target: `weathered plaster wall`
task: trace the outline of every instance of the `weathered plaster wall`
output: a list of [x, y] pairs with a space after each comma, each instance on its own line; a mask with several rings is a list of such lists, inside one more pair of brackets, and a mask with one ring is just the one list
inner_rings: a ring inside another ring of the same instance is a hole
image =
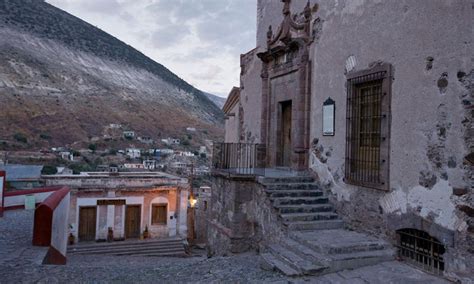
[[213, 176], [212, 180], [211, 199], [208, 232], [208, 247], [210, 255], [225, 255], [231, 253], [239, 253], [254, 249], [260, 249], [264, 245], [270, 242], [278, 240], [283, 234], [279, 223], [278, 216], [266, 195], [264, 188], [253, 179], [231, 178], [217, 176]]
[[68, 215], [70, 203], [70, 193], [68, 193], [60, 202], [56, 208], [54, 209], [52, 223], [51, 242], [51, 246], [55, 248], [58, 251], [64, 256], [66, 256], [68, 235]]
[[251, 143], [260, 143], [261, 121], [261, 99], [262, 83], [261, 76], [262, 64], [259, 58], [255, 55], [261, 50], [257, 47], [246, 54], [241, 55], [241, 90], [240, 95], [241, 115], [242, 123], [241, 136], [244, 142]]
[[[339, 211], [354, 228], [394, 238], [394, 231], [410, 224], [407, 220], [414, 220], [410, 225], [429, 232], [447, 244], [447, 274], [459, 279], [464, 274], [473, 273], [474, 222], [473, 173], [472, 160], [466, 158], [473, 149], [472, 107], [473, 103], [473, 32], [474, 6], [467, 0], [442, 0], [424, 1], [341, 0], [337, 1], [319, 1], [319, 10], [312, 18], [320, 17], [320, 23], [310, 57], [313, 62], [312, 78], [311, 141], [317, 139], [311, 159], [313, 169], [332, 192]], [[367, 69], [373, 62], [384, 62], [392, 64], [394, 71], [391, 112], [390, 192], [386, 192], [348, 185], [343, 181], [346, 137], [346, 72]], [[283, 6], [282, 1], [258, 0], [258, 15], [257, 45], [265, 46], [267, 29], [270, 24], [275, 32], [282, 19], [281, 10]], [[322, 104], [329, 97], [336, 101], [336, 133], [334, 137], [322, 137]], [[301, 12], [307, 1], [293, 0], [291, 8], [293, 12]], [[311, 1], [312, 6], [317, 2]]]
[[231, 112], [232, 116], [228, 116], [225, 120], [225, 143], [238, 143], [239, 141], [239, 121], [240, 117], [239, 108], [239, 104], [237, 104], [232, 108]]

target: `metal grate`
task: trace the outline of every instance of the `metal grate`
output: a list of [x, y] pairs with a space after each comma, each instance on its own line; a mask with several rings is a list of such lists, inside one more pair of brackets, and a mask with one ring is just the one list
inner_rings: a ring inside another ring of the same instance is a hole
[[382, 100], [384, 95], [383, 88], [383, 80], [386, 76], [386, 72], [384, 71], [348, 79], [347, 102], [346, 156], [345, 178], [347, 182], [359, 185], [382, 185], [381, 172], [381, 143], [384, 138], [382, 134], [382, 120], [385, 118], [382, 110]]
[[442, 255], [445, 253], [445, 246], [435, 238], [432, 237], [426, 232], [414, 229], [404, 229], [396, 231], [399, 238], [398, 253], [400, 258], [425, 270], [435, 274], [442, 275], [445, 267], [444, 260]]

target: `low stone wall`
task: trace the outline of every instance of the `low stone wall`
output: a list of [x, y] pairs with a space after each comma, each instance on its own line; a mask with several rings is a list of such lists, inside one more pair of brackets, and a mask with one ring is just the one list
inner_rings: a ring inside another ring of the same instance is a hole
[[56, 191], [45, 200], [36, 208], [35, 213], [33, 235], [33, 246], [49, 246], [48, 251], [43, 261], [44, 264], [51, 264], [62, 265], [66, 264], [66, 256], [68, 233], [68, 216], [70, 201], [70, 192], [69, 188], [65, 187]]
[[278, 241], [284, 234], [277, 214], [266, 195], [264, 188], [261, 184], [257, 183], [254, 177], [246, 177], [213, 175], [212, 179], [212, 184], [210, 206], [210, 210], [208, 222], [208, 251], [209, 255], [214, 256], [226, 255], [232, 253], [240, 253], [252, 250], [259, 250], [267, 244], [271, 242]]

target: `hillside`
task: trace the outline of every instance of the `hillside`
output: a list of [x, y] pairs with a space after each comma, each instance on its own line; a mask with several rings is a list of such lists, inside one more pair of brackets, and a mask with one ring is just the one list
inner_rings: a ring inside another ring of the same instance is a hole
[[73, 16], [42, 1], [26, 0], [0, 0], [0, 107], [0, 140], [9, 141], [14, 134], [21, 133], [27, 137], [31, 147], [57, 145], [67, 145], [103, 135], [104, 127], [112, 123], [121, 124], [143, 136], [159, 137], [184, 135], [186, 127], [195, 127], [207, 135], [199, 138], [218, 139], [222, 134], [223, 115], [219, 108], [203, 93], [181, 79], [162, 65], [153, 61], [132, 47], [95, 27]]
[[225, 98], [208, 93], [205, 93], [206, 96], [215, 104], [220, 108], [222, 109], [226, 101], [226, 98]]

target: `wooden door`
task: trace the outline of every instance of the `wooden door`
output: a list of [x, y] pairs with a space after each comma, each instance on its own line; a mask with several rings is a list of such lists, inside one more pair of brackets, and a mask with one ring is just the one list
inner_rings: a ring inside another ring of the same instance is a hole
[[96, 217], [97, 211], [96, 207], [80, 207], [79, 212], [79, 241], [95, 241], [96, 235]]
[[126, 207], [125, 234], [125, 238], [139, 238], [140, 236], [141, 211], [141, 206], [139, 205], [132, 205]]
[[281, 152], [280, 166], [287, 167], [291, 167], [291, 156], [292, 126], [291, 128], [292, 122], [292, 105], [291, 101], [281, 103], [281, 124], [280, 122], [281, 127], [280, 138], [280, 154]]

